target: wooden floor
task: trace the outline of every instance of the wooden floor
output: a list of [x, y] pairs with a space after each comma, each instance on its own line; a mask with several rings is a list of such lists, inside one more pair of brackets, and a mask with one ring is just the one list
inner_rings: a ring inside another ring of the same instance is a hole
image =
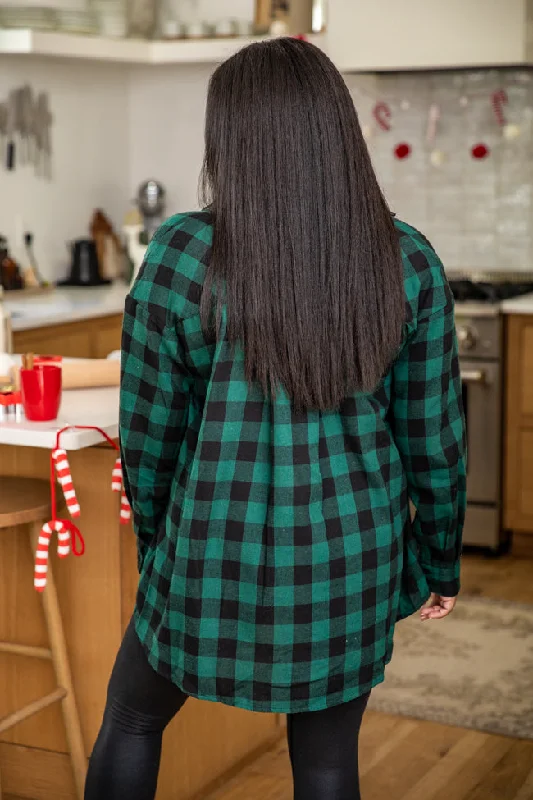
[[[362, 794], [363, 800], [533, 800], [533, 741], [523, 741], [398, 717], [368, 712], [361, 733], [360, 757]], [[465, 555], [463, 573], [463, 591], [470, 594], [533, 604], [533, 537], [514, 540], [513, 555], [493, 560], [478, 556]], [[292, 800], [292, 786], [286, 744], [281, 741], [278, 746], [255, 762], [217, 792], [210, 794], [207, 800]]]
[[[398, 717], [369, 712], [363, 724], [360, 752], [362, 795], [364, 800], [533, 800], [533, 741], [523, 741]], [[511, 556], [493, 560], [478, 556], [465, 556], [463, 572], [463, 591], [470, 594], [533, 604], [533, 536], [516, 539]], [[292, 800], [292, 786], [287, 751], [283, 741], [275, 748], [246, 768], [220, 789], [200, 800]], [[5, 795], [3, 800], [19, 800]]]

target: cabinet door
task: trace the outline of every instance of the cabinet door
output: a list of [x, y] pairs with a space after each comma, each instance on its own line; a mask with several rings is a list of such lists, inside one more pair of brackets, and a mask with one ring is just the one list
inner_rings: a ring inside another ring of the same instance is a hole
[[51, 354], [74, 358], [87, 358], [91, 356], [91, 331], [88, 324], [73, 323], [18, 332], [14, 333], [14, 351], [18, 353], [31, 352], [42, 354]]
[[508, 528], [523, 532], [533, 533], [533, 316], [511, 315], [507, 322], [505, 445], [505, 459], [504, 524]]
[[106, 358], [112, 351], [120, 349], [121, 343], [122, 321], [122, 315], [115, 315], [113, 316], [95, 320], [94, 332], [92, 342], [92, 349], [91, 356], [94, 358]]
[[115, 314], [110, 316], [17, 332], [14, 335], [14, 352], [19, 353], [25, 353], [32, 352], [42, 354], [51, 354], [74, 358], [105, 358], [112, 351], [120, 348], [122, 321], [122, 314]]
[[526, 1], [520, 0], [448, 0], [444, 3], [422, 0], [329, 0], [328, 15], [328, 51], [333, 61], [343, 71], [389, 70], [511, 64], [523, 62], [526, 54]]

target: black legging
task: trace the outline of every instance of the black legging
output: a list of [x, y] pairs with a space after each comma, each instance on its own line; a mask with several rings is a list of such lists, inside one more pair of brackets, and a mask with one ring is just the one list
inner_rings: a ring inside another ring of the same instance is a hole
[[[85, 800], [154, 800], [160, 763], [163, 731], [188, 698], [176, 686], [152, 670], [137, 636], [132, 622], [128, 627], [111, 676], [102, 726], [91, 757], [85, 792]], [[358, 768], [358, 742], [359, 730], [368, 699], [368, 695], [324, 711], [296, 714], [288, 716], [288, 739], [295, 786], [295, 800], [360, 800]]]

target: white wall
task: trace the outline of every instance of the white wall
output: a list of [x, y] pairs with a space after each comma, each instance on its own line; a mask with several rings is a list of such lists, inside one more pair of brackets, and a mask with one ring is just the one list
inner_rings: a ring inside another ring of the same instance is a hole
[[130, 162], [130, 196], [134, 197], [140, 182], [153, 177], [167, 188], [167, 214], [197, 208], [197, 194], [198, 178], [203, 156], [203, 131], [205, 104], [208, 80], [213, 68], [206, 65], [191, 65], [184, 67], [160, 67], [149, 70], [140, 68], [132, 72], [130, 89], [129, 126], [131, 133]]
[[0, 166], [0, 233], [5, 234], [17, 255], [18, 217], [23, 219], [24, 229], [34, 233], [36, 255], [44, 277], [51, 280], [63, 277], [67, 272], [68, 258], [65, 241], [86, 236], [92, 211], [96, 207], [102, 207], [112, 218], [115, 224], [120, 224], [130, 201], [126, 195], [129, 179], [128, 73], [122, 66], [104, 67], [97, 64], [9, 57], [0, 59], [0, 100], [6, 100], [9, 91], [28, 82], [35, 92], [48, 91], [54, 120], [52, 133], [53, 159], [53, 182], [35, 177], [32, 167], [18, 165], [16, 171], [10, 173]]

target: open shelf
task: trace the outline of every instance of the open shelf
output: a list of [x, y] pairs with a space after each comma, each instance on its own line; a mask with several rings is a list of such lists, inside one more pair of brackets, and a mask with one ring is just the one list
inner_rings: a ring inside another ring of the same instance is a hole
[[[42, 32], [23, 29], [0, 29], [0, 55], [31, 55], [58, 58], [81, 59], [109, 62], [136, 64], [174, 64], [219, 63], [250, 43], [261, 41], [269, 37], [243, 37], [223, 39], [184, 40], [168, 41], [148, 41], [124, 39], [111, 39], [95, 36], [85, 36], [56, 32]], [[324, 38], [318, 34], [309, 37], [316, 45], [323, 46]]]

